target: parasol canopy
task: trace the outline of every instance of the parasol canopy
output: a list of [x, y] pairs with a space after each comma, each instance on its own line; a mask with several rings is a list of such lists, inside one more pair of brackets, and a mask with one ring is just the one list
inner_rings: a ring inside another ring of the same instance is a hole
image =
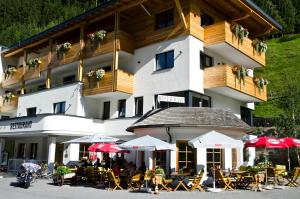
[[285, 144], [289, 147], [291, 148], [292, 147], [300, 147], [300, 140], [295, 138], [289, 137], [285, 137], [287, 138], [280, 138], [279, 140]]
[[113, 143], [118, 141], [120, 139], [108, 136], [106, 136], [98, 134], [93, 134], [95, 135], [89, 135], [85, 136], [65, 142], [63, 143]]
[[96, 152], [113, 153], [129, 153], [129, 151], [124, 150], [120, 148], [119, 148], [117, 144], [108, 143], [104, 144], [100, 144], [99, 143], [91, 145], [88, 149], [90, 152]]
[[174, 150], [174, 147], [170, 144], [161, 140], [148, 135], [145, 136], [141, 137], [140, 137], [121, 144], [118, 146], [121, 148], [129, 150], [144, 151], [166, 150]]
[[245, 147], [265, 148], [287, 148], [287, 145], [279, 140], [279, 139], [269, 137], [263, 136], [265, 137], [261, 137], [250, 140], [245, 142]]

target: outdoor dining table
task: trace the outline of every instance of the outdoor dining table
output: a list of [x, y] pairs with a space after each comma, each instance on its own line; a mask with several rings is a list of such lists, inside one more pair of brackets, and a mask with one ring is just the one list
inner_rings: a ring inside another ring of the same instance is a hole
[[178, 178], [178, 184], [173, 191], [177, 191], [177, 189], [181, 186], [187, 191], [189, 191], [189, 189], [184, 181], [186, 177], [190, 175], [189, 173], [183, 173], [173, 172], [175, 173], [171, 173], [171, 176], [176, 178], [177, 180]]
[[229, 177], [233, 177], [231, 178], [235, 179], [235, 186], [243, 189], [247, 189], [252, 182], [253, 181], [253, 177], [248, 174], [251, 174], [247, 171], [242, 171], [238, 170], [236, 171], [230, 171], [229, 173]]

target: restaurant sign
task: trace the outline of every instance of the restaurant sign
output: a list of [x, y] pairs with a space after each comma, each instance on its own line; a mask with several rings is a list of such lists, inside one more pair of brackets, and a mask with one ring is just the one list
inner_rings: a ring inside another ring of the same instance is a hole
[[18, 122], [10, 123], [10, 129], [13, 130], [18, 129], [22, 129], [31, 128], [32, 126], [32, 121], [26, 121], [22, 122]]
[[185, 101], [185, 98], [183, 97], [174, 96], [158, 95], [158, 99], [157, 97], [158, 102], [166, 102], [179, 103], [183, 103], [184, 105]]

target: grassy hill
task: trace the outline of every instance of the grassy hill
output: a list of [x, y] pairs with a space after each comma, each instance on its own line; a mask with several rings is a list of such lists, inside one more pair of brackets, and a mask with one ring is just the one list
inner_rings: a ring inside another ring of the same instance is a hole
[[300, 86], [300, 34], [296, 35], [292, 35], [286, 36], [280, 39], [273, 39], [268, 41], [267, 61], [267, 65], [263, 68], [255, 71], [255, 74], [260, 75], [266, 78], [270, 83], [268, 86], [268, 90], [269, 100], [256, 106], [255, 116], [260, 117], [275, 117], [283, 113], [283, 110], [279, 108], [274, 98], [280, 97], [280, 92], [285, 89], [288, 81], [293, 80], [297, 82], [298, 89]]

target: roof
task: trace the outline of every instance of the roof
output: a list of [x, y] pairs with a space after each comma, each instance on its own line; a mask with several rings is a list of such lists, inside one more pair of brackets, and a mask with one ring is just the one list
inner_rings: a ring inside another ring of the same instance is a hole
[[[83, 13], [72, 18], [52, 27], [33, 36], [18, 42], [9, 47], [10, 48], [6, 51], [8, 52], [25, 46], [33, 42], [38, 41], [49, 35], [53, 34], [64, 29], [64, 28], [71, 27], [71, 26], [89, 18], [93, 16], [102, 14], [102, 13], [105, 9], [109, 9], [113, 6], [117, 5], [119, 2], [121, 7], [124, 3], [122, 5], [122, 0], [110, 0], [108, 1], [103, 1], [99, 6], [89, 10]], [[282, 26], [275, 20], [267, 14], [253, 2], [250, 0], [243, 0], [246, 4], [263, 16], [277, 28], [280, 30], [282, 29]], [[128, 2], [130, 1], [125, 1]]]
[[244, 130], [248, 130], [252, 128], [236, 116], [230, 111], [218, 108], [196, 107], [171, 107], [173, 108], [162, 109], [158, 109], [151, 111], [147, 113], [141, 118], [126, 130], [133, 132], [134, 129], [141, 128], [166, 127], [207, 127], [230, 128], [234, 128]]

